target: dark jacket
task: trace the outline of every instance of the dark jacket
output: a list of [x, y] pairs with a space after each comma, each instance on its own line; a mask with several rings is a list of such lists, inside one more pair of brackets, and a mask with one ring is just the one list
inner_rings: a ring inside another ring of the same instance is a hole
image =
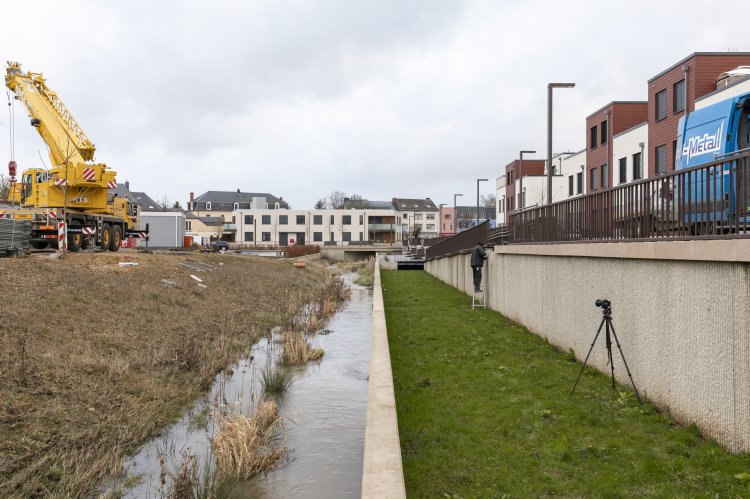
[[486, 258], [485, 252], [482, 246], [478, 244], [472, 249], [471, 260], [471, 266], [483, 266], [484, 261]]

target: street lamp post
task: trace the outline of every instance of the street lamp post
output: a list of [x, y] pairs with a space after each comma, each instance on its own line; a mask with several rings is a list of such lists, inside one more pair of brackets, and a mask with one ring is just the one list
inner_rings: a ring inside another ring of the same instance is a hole
[[438, 237], [440, 237], [442, 230], [441, 228], [443, 223], [443, 217], [442, 210], [444, 206], [447, 206], [447, 203], [440, 203], [439, 206], [439, 210], [438, 233]]
[[575, 87], [575, 83], [548, 83], [548, 98], [547, 129], [547, 200], [548, 198], [547, 204], [552, 204], [552, 120], [552, 96], [554, 88], [571, 88]]
[[519, 170], [518, 177], [519, 175], [519, 192], [521, 195], [521, 202], [519, 202], [519, 207], [517, 211], [523, 208], [525, 204], [525, 197], [523, 193], [523, 160], [524, 154], [535, 154], [537, 151], [525, 150], [520, 151]]
[[479, 218], [480, 214], [479, 205], [480, 207], [479, 200], [479, 183], [482, 181], [488, 181], [488, 179], [477, 179], [477, 218], [476, 216], [477, 223], [475, 224], [479, 225]]
[[456, 235], [458, 222], [457, 221], [457, 211], [456, 198], [460, 196], [463, 196], [463, 194], [454, 194], [454, 206], [453, 219], [453, 223], [454, 235]]

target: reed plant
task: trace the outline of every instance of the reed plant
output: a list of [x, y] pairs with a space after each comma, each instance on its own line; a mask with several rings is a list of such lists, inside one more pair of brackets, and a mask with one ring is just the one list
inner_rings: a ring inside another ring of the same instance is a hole
[[286, 365], [302, 365], [312, 360], [317, 360], [323, 357], [324, 351], [321, 347], [312, 347], [306, 338], [300, 333], [289, 331], [284, 334], [283, 339], [283, 349], [281, 357], [282, 363]]
[[289, 373], [284, 369], [276, 365], [269, 365], [261, 368], [261, 378], [260, 376], [261, 385], [265, 394], [278, 395], [285, 393], [292, 384], [292, 379]]
[[268, 400], [260, 400], [249, 414], [233, 413], [219, 415], [217, 422], [217, 430], [212, 442], [212, 450], [215, 457], [217, 472], [226, 479], [248, 479], [261, 472], [271, 469], [276, 462], [286, 454], [286, 450], [283, 446], [284, 421], [275, 402]]

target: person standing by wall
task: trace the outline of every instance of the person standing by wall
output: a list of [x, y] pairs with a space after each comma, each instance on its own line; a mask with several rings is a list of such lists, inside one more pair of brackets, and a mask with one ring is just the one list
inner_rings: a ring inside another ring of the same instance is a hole
[[471, 265], [473, 271], [474, 293], [481, 292], [481, 288], [480, 288], [482, 276], [482, 269], [486, 255], [481, 241], [476, 243], [478, 244], [472, 249], [470, 266]]

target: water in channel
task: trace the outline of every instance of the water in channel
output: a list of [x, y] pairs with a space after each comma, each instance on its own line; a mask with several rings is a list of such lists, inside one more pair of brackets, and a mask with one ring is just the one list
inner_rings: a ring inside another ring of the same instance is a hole
[[[290, 453], [270, 471], [249, 481], [242, 495], [247, 497], [274, 498], [300, 497], [345, 498], [360, 496], [368, 381], [372, 303], [372, 291], [352, 283], [357, 274], [345, 274], [341, 276], [350, 287], [350, 298], [326, 325], [323, 333], [310, 337], [310, 344], [323, 347], [325, 353], [322, 360], [289, 368], [293, 381], [289, 389], [279, 400], [279, 408], [286, 421], [285, 445]], [[268, 340], [261, 340], [252, 348], [252, 358], [243, 359], [217, 377], [209, 395], [200, 401], [162, 436], [147, 444], [125, 463], [127, 477], [140, 477], [138, 484], [126, 491], [124, 497], [141, 498], [160, 498], [160, 456], [164, 456], [168, 469], [174, 471], [183, 456], [189, 453], [195, 455], [201, 468], [209, 456], [213, 425], [207, 416], [219, 393], [227, 403], [240, 400], [246, 408], [253, 394], [263, 393], [258, 387], [261, 366], [281, 347]]]

